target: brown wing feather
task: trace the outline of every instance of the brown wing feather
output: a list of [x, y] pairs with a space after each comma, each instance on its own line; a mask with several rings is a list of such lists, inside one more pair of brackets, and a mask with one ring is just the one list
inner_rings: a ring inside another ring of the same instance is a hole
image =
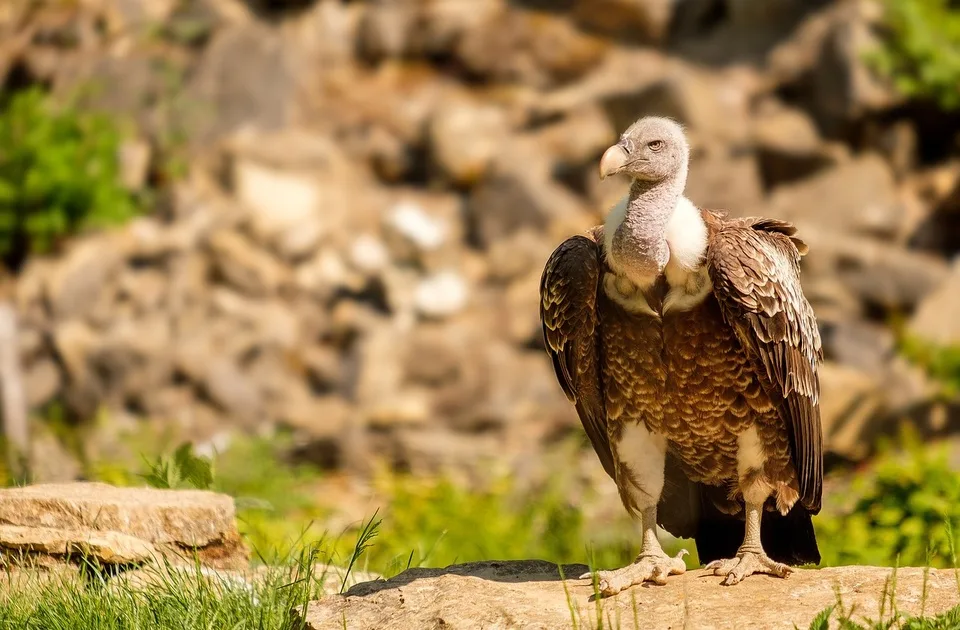
[[600, 382], [598, 341], [597, 292], [601, 272], [600, 249], [596, 241], [585, 236], [575, 236], [563, 242], [548, 259], [541, 280], [540, 288], [541, 304], [540, 312], [545, 346], [552, 359], [558, 380], [568, 398], [573, 402], [586, 432], [607, 474], [614, 478], [613, 456], [610, 448]]
[[728, 324], [735, 328], [744, 347], [754, 360], [754, 365], [770, 396], [776, 402], [790, 435], [794, 463], [797, 473], [802, 504], [814, 514], [820, 510], [822, 490], [822, 434], [820, 421], [818, 368], [822, 360], [821, 340], [813, 311], [802, 292], [799, 277], [799, 257], [806, 252], [806, 244], [794, 237], [795, 229], [791, 224], [773, 219], [742, 219], [723, 224], [712, 236], [708, 251], [708, 263], [715, 294]]

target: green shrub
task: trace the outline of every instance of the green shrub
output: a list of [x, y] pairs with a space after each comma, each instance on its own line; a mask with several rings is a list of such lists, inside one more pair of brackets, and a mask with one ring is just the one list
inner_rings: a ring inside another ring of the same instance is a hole
[[883, 444], [872, 470], [858, 474], [847, 493], [836, 492], [832, 495], [833, 513], [817, 518], [816, 526], [825, 565], [851, 564], [953, 567], [954, 532], [960, 524], [960, 477], [949, 467], [945, 449], [936, 449], [920, 441], [914, 431], [905, 429], [899, 441], [904, 450], [898, 453], [893, 451], [889, 443]]
[[0, 257], [10, 266], [16, 266], [27, 254], [47, 252], [63, 238], [79, 230], [113, 225], [132, 217], [137, 209], [133, 197], [121, 184], [119, 177], [118, 148], [121, 138], [117, 126], [106, 116], [79, 111], [69, 106], [55, 107], [39, 88], [31, 88], [16, 93], [0, 102]]
[[960, 108], [960, 9], [955, 0], [884, 0], [885, 15], [884, 20], [888, 33], [883, 45], [871, 58], [877, 69], [891, 78], [898, 89], [907, 96], [933, 100], [946, 110]]
[[923, 368], [931, 377], [939, 382], [941, 387], [941, 395], [945, 398], [953, 398], [960, 395], [960, 348], [948, 346], [944, 347], [935, 345], [921, 340], [907, 338], [900, 344], [900, 351], [906, 358]]

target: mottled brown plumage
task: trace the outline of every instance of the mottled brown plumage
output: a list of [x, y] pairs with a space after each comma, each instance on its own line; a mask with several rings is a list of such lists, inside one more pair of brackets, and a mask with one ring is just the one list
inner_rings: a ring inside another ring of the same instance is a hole
[[[647, 512], [673, 535], [696, 538], [701, 561], [752, 553], [769, 564], [767, 572], [785, 576], [789, 570], [764, 557], [759, 540], [751, 542], [751, 523], [773, 560], [793, 564], [820, 561], [809, 517], [821, 509], [822, 455], [817, 369], [822, 355], [815, 317], [799, 286], [799, 261], [806, 248], [788, 223], [770, 219], [727, 219], [717, 213], [693, 209], [698, 227], [705, 226], [705, 247], [693, 263], [681, 261], [684, 234], [669, 243], [669, 263], [648, 256], [632, 269], [654, 269], [648, 277], [634, 272], [607, 251], [612, 240], [602, 226], [563, 242], [548, 260], [541, 281], [541, 315], [545, 344], [564, 392], [573, 403], [606, 472], [615, 480], [626, 509], [637, 517]], [[659, 545], [644, 538], [653, 550], [637, 559], [652, 558], [640, 580], [662, 581], [666, 572], [682, 572], [676, 565], [660, 565]], [[724, 583], [734, 583], [760, 568], [735, 569], [736, 558], [722, 570], [738, 574]], [[617, 238], [630, 238], [626, 220], [609, 221], [605, 230], [618, 229]], [[763, 521], [749, 509], [751, 502], [767, 509]], [[646, 189], [636, 185], [631, 198], [640, 198]]]

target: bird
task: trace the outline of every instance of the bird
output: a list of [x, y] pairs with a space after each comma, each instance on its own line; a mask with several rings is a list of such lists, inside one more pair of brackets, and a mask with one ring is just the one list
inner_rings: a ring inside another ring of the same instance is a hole
[[691, 152], [683, 126], [671, 118], [648, 116], [635, 121], [599, 161], [599, 178], [627, 177], [630, 181], [629, 195], [609, 211], [604, 223], [563, 241], [547, 259], [540, 281], [540, 313], [543, 341], [562, 389], [574, 407], [605, 472], [615, 481], [624, 509], [640, 524], [640, 553], [631, 565], [595, 574], [601, 595], [609, 596], [641, 583], [666, 584], [668, 576], [685, 573], [684, 551], [668, 557], [657, 538], [657, 525], [679, 538], [693, 538], [704, 569], [729, 587], [756, 573], [786, 578], [796, 566], [821, 562], [811, 517], [821, 510], [823, 464], [818, 372], [823, 356], [816, 317], [800, 285], [800, 262], [809, 250], [791, 223], [772, 218], [730, 218], [727, 212], [700, 208], [684, 195]]

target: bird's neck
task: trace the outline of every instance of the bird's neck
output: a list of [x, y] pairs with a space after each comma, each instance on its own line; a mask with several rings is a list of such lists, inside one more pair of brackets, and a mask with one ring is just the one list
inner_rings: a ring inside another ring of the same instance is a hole
[[667, 226], [682, 195], [685, 183], [684, 173], [672, 178], [656, 182], [636, 180], [632, 185], [622, 217], [612, 234], [609, 252], [614, 269], [641, 287], [651, 286], [663, 272], [670, 258], [670, 252], [666, 238]]

